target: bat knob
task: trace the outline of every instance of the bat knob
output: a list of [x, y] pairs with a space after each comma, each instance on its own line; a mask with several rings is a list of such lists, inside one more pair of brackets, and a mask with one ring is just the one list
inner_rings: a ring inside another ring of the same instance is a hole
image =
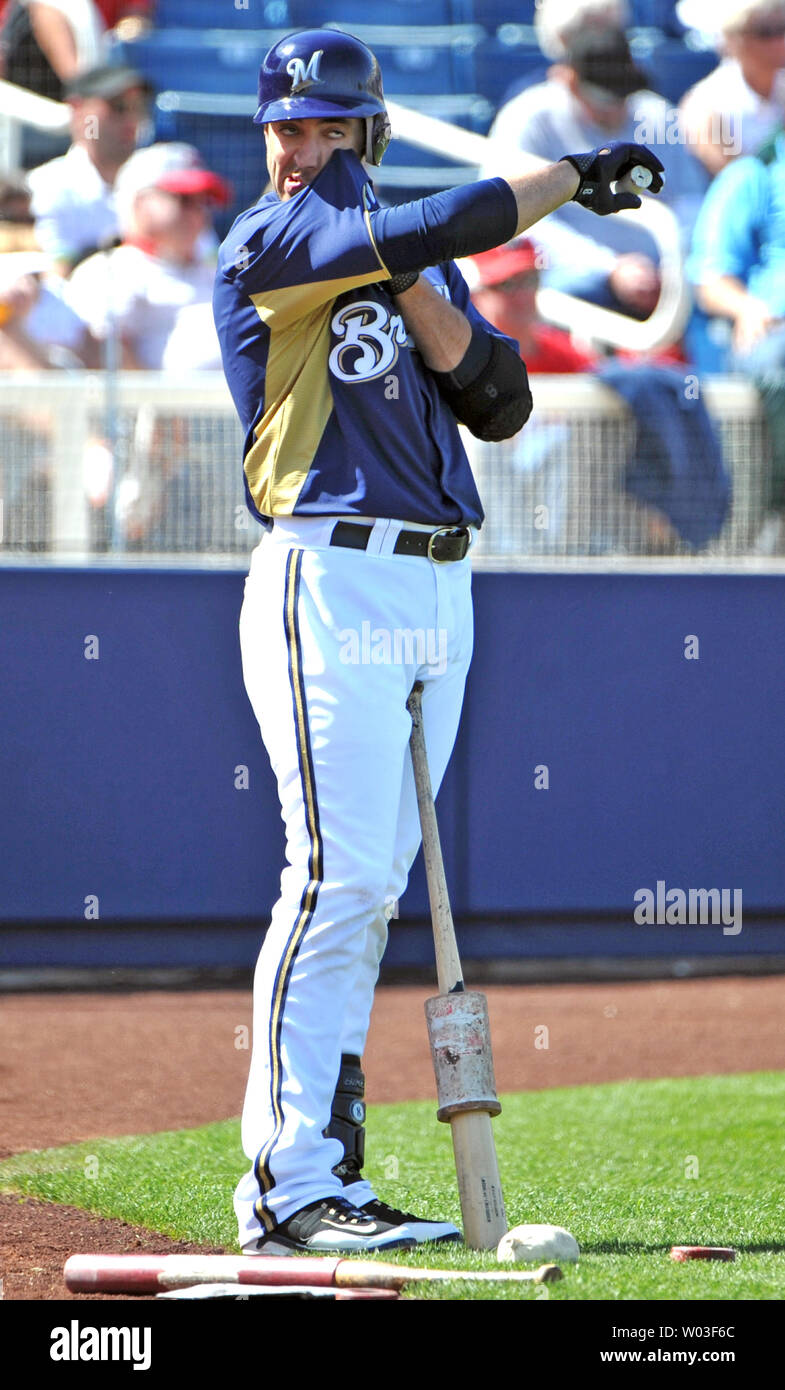
[[626, 193], [631, 192], [637, 194], [649, 188], [653, 181], [653, 176], [650, 170], [644, 166], [639, 165], [630, 170], [625, 176], [616, 182], [616, 193]]
[[552, 1264], [545, 1264], [537, 1272], [535, 1282], [540, 1283], [546, 1283], [557, 1282], [563, 1278], [563, 1274], [561, 1269], [558, 1265]]

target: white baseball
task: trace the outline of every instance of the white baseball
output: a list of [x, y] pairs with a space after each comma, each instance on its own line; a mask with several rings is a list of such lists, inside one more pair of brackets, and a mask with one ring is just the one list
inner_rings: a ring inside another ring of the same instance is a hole
[[507, 1231], [501, 1239], [497, 1248], [497, 1261], [504, 1263], [533, 1263], [552, 1262], [561, 1263], [578, 1261], [580, 1254], [578, 1243], [572, 1235], [564, 1228], [548, 1224], [524, 1224]]

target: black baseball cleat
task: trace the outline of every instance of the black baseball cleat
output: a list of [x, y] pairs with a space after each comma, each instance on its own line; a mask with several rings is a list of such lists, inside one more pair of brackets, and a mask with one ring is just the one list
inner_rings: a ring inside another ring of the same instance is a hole
[[281, 1223], [272, 1231], [243, 1246], [243, 1255], [288, 1255], [294, 1253], [360, 1254], [371, 1251], [410, 1247], [418, 1243], [413, 1234], [377, 1214], [356, 1207], [341, 1196], [328, 1198], [309, 1204]]
[[461, 1242], [463, 1237], [459, 1229], [450, 1222], [432, 1221], [392, 1208], [379, 1199], [373, 1199], [363, 1204], [361, 1210], [365, 1213], [384, 1223], [390, 1224], [409, 1235], [415, 1243], [434, 1243]]

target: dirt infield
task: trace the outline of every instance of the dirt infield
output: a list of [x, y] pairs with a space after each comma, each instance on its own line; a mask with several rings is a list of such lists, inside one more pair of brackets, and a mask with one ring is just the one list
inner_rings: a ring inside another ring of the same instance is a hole
[[[0, 1009], [0, 1156], [94, 1138], [194, 1126], [237, 1115], [241, 1109], [249, 1058], [251, 994], [240, 991], [6, 995]], [[785, 1070], [785, 1033], [781, 1027], [783, 980], [779, 977], [572, 985], [487, 986], [497, 1083], [500, 1092], [627, 1079]], [[66, 1256], [81, 1249], [165, 1252], [203, 1248], [66, 1208], [0, 1196], [0, 1275], [5, 1299], [68, 1298], [61, 1276]], [[433, 989], [407, 986], [379, 988], [365, 1058], [368, 1100], [378, 1103], [433, 1097], [434, 1085], [422, 1005]]]

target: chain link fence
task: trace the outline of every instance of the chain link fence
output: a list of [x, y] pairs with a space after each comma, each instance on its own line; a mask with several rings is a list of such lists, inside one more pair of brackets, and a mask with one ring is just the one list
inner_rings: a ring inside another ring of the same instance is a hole
[[[0, 377], [0, 563], [19, 563], [32, 558], [83, 564], [138, 560], [244, 565], [260, 534], [245, 506], [242, 470], [242, 433], [220, 372], [173, 378], [155, 373], [97, 374], [78, 372]], [[715, 378], [700, 389], [718, 431], [733, 490], [731, 509], [721, 533], [698, 552], [680, 540], [661, 512], [638, 502], [625, 488], [625, 477], [635, 446], [637, 424], [620, 398], [588, 376], [533, 378], [534, 413], [516, 439], [489, 446], [465, 437], [487, 515], [474, 553], [477, 566], [527, 566], [664, 557], [697, 564], [708, 559], [729, 563], [763, 554], [773, 518], [768, 509], [772, 453], [755, 391], [741, 379]]]

